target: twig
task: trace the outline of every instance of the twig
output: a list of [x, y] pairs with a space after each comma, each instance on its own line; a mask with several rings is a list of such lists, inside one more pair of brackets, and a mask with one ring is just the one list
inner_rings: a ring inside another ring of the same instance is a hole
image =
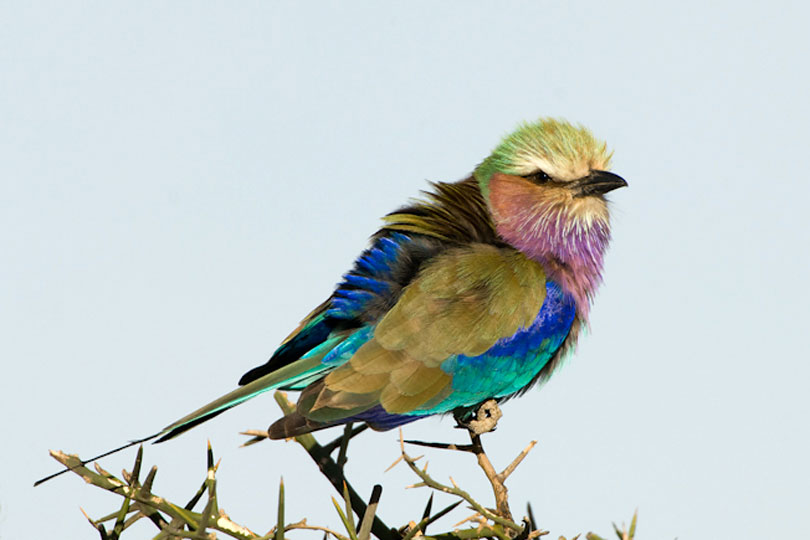
[[508, 491], [506, 487], [499, 477], [484, 450], [480, 440], [480, 435], [471, 435], [472, 444], [474, 448], [473, 452], [476, 456], [479, 466], [484, 472], [490, 482], [496, 501], [496, 507], [499, 514], [504, 517], [511, 520], [512, 518], [508, 503]]
[[337, 460], [338, 467], [344, 468], [347, 458], [348, 443], [351, 438], [352, 428], [352, 423], [350, 422], [345, 425], [344, 429], [344, 433], [341, 438]]
[[[441, 443], [409, 440], [404, 442], [420, 446], [473, 453], [476, 457], [479, 465], [487, 477], [493, 490], [496, 502], [497, 511], [499, 515], [511, 521], [513, 520], [508, 501], [508, 490], [505, 485], [505, 481], [513, 472], [535, 445], [537, 441], [532, 441], [501, 473], [497, 473], [483, 448], [480, 436], [483, 428], [494, 429], [495, 424], [501, 416], [501, 412], [495, 400], [489, 400], [480, 406], [475, 416], [484, 419], [470, 421], [463, 423], [460, 415], [456, 415], [456, 419], [462, 427], [468, 427], [476, 421], [475, 429], [467, 429], [471, 439], [471, 445], [458, 445], [450, 443]], [[483, 421], [489, 420], [485, 426]]]
[[437, 481], [416, 465], [415, 459], [410, 456], [402, 449], [402, 458], [412, 471], [422, 480], [422, 484], [436, 490], [451, 494], [459, 497], [467, 502], [479, 513], [491, 521], [512, 530], [516, 533], [522, 532], [522, 527], [507, 517], [502, 516], [485, 508], [473, 498], [467, 492], [455, 485], [452, 487], [445, 485]]
[[[131, 486], [100, 468], [102, 473], [95, 472], [86, 467], [78, 456], [66, 454], [59, 451], [51, 451], [51, 456], [87, 482], [132, 500], [148, 518], [155, 513], [160, 520], [160, 528], [165, 532], [171, 525], [160, 517], [160, 511], [193, 530], [198, 530], [202, 518], [201, 514], [187, 510], [151, 493], [151, 485], [156, 473], [156, 467], [153, 467], [142, 486]], [[239, 539], [250, 540], [258, 537], [254, 533], [230, 520], [224, 513], [220, 512], [210, 525], [211, 528]]]

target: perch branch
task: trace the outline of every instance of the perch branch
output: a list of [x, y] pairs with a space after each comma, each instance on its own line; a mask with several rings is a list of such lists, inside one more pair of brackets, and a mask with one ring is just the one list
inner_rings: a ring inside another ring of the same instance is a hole
[[479, 466], [483, 471], [490, 483], [495, 497], [497, 512], [500, 516], [508, 520], [513, 521], [508, 502], [508, 491], [505, 485], [505, 481], [513, 472], [535, 445], [537, 441], [532, 441], [502, 472], [498, 473], [489, 459], [483, 447], [480, 436], [485, 428], [494, 429], [497, 420], [501, 418], [502, 414], [495, 400], [488, 400], [479, 407], [472, 420], [462, 420], [460, 414], [455, 416], [460, 426], [468, 429], [472, 444], [466, 445], [408, 440], [407, 443], [426, 447], [453, 450], [471, 453], [475, 455]]
[[474, 510], [489, 520], [515, 532], [516, 534], [522, 531], [523, 527], [514, 522], [510, 517], [505, 517], [497, 513], [485, 508], [479, 503], [468, 493], [455, 484], [451, 487], [443, 484], [432, 478], [427, 472], [416, 465], [416, 459], [408, 455], [404, 449], [404, 440], [401, 439], [401, 458], [409, 467], [423, 482], [414, 485], [414, 487], [427, 486], [433, 489], [457, 496], [461, 498], [470, 504]]

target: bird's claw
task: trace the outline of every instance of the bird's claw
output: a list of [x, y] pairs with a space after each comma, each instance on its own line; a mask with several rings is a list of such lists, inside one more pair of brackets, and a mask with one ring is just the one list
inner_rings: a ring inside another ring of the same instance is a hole
[[502, 417], [502, 413], [495, 399], [489, 399], [481, 403], [476, 409], [465, 408], [454, 411], [454, 417], [457, 423], [456, 427], [466, 429], [470, 432], [471, 436], [477, 436], [489, 432], [494, 431], [500, 418]]

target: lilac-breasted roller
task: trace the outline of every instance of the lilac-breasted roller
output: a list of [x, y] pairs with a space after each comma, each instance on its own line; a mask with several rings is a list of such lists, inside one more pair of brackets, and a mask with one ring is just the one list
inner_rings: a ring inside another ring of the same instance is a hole
[[248, 371], [239, 381], [240, 387], [143, 440], [165, 441], [259, 394], [275, 389], [300, 391], [296, 411], [274, 422], [269, 429], [270, 438], [283, 438], [349, 422], [364, 422], [376, 430], [386, 430], [428, 416], [472, 408], [488, 399], [503, 400], [522, 393], [549, 376], [574, 344], [588, 317], [589, 306], [601, 278], [603, 257], [611, 235], [606, 193], [628, 184], [620, 177], [608, 171], [611, 152], [585, 128], [548, 117], [522, 126], [505, 138], [468, 178], [454, 183], [435, 183], [425, 197], [384, 216], [383, 224], [330, 297], [314, 309], [284, 341], [265, 364]]
[[472, 407], [490, 398], [501, 400], [522, 393], [551, 374], [567, 350], [575, 344], [580, 329], [587, 321], [589, 304], [601, 278], [603, 257], [610, 235], [606, 193], [627, 184], [621, 177], [607, 171], [611, 155], [604, 144], [583, 127], [550, 118], [523, 125], [505, 138], [468, 178], [456, 183], [436, 183], [423, 201], [415, 202], [383, 217], [384, 224], [329, 298], [310, 313], [265, 364], [246, 373], [239, 382], [243, 386], [163, 429], [158, 440], [166, 440], [242, 402], [270, 389], [301, 390], [296, 411], [270, 425], [270, 438], [283, 438], [352, 421], [362, 421], [381, 431], [427, 416]]

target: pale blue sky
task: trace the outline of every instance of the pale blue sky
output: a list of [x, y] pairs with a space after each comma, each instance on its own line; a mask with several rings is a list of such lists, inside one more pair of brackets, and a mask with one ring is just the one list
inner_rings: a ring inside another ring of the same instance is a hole
[[[810, 501], [807, 276], [810, 268], [807, 165], [810, 87], [806, 7], [794, 2], [747, 3], [349, 2], [4, 2], [0, 8], [0, 299], [3, 433], [0, 480], [0, 539], [23, 539], [57, 531], [62, 538], [96, 538], [77, 507], [97, 516], [115, 509], [118, 499], [68, 476], [33, 490], [32, 481], [57, 469], [46, 450], [60, 448], [87, 456], [153, 431], [233, 387], [243, 372], [265, 361], [279, 341], [330, 291], [385, 214], [426, 187], [426, 180], [454, 180], [465, 176], [517, 122], [549, 114], [584, 123], [615, 150], [614, 167], [631, 185], [613, 194], [614, 242], [606, 261], [605, 283], [592, 310], [592, 331], [550, 384], [506, 405], [498, 433], [485, 439], [495, 463], [503, 465], [532, 438], [540, 442], [509, 484], [517, 515], [531, 499], [539, 522], [557, 536], [592, 530], [602, 533], [640, 508], [639, 538], [785, 538], [806, 530]], [[234, 410], [168, 444], [147, 447], [146, 461], [160, 465], [156, 490], [174, 499], [187, 498], [202, 479], [206, 438], [221, 459], [219, 495], [232, 518], [263, 532], [273, 525], [277, 481], [286, 477], [288, 517], [337, 526], [328, 486], [302, 451], [281, 441], [239, 450], [238, 430], [265, 427], [279, 415], [269, 394]], [[428, 493], [402, 488], [414, 480], [404, 469], [382, 474], [398, 453], [394, 432], [362, 436], [352, 448], [349, 474], [363, 494], [377, 481], [385, 485], [379, 514], [393, 526], [418, 516]], [[491, 495], [472, 459], [428, 451], [432, 471], [448, 473], [484, 502]], [[461, 440], [451, 421], [431, 419], [406, 427], [407, 437]], [[113, 472], [131, 464], [133, 451], [102, 461]]]

